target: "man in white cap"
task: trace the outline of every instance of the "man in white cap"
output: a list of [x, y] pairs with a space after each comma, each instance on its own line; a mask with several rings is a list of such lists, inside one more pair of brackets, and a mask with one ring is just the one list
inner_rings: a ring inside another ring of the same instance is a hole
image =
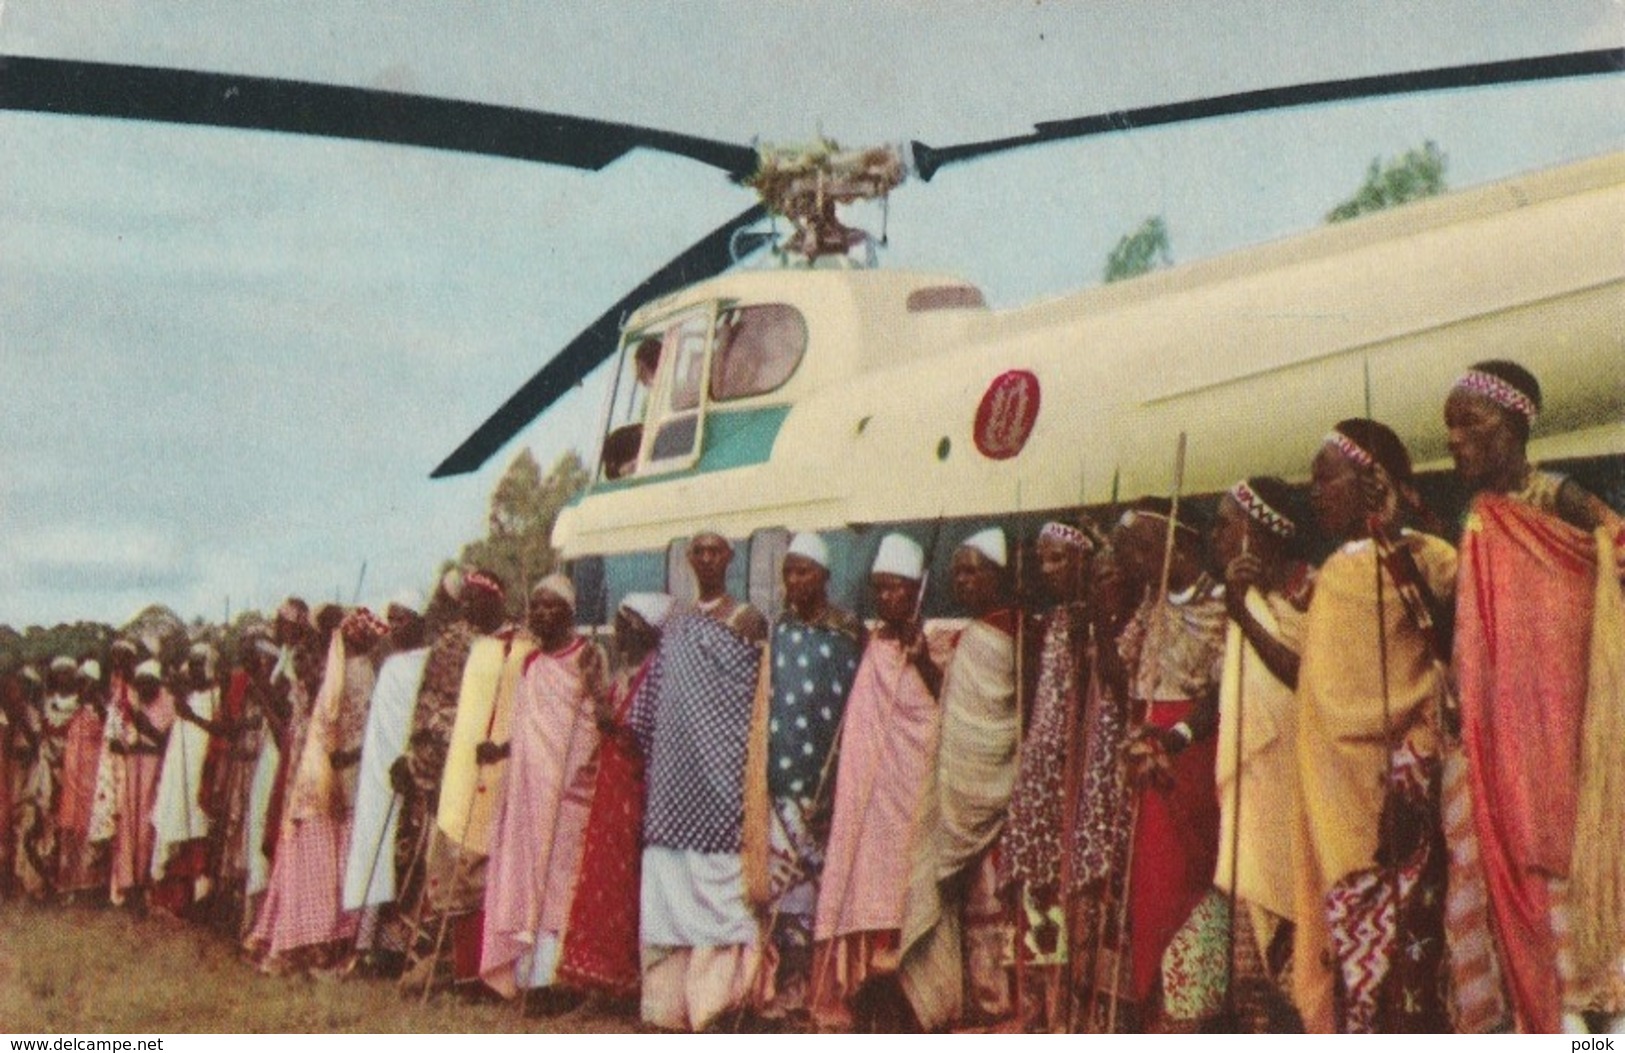
[[342, 906], [347, 911], [361, 911], [355, 945], [365, 969], [390, 975], [399, 971], [405, 947], [404, 935], [395, 910], [397, 867], [406, 868], [411, 859], [398, 853], [396, 831], [404, 801], [391, 784], [389, 767], [406, 749], [412, 714], [429, 651], [425, 641], [425, 620], [417, 609], [417, 597], [401, 595], [390, 602], [385, 611], [391, 634], [383, 648], [389, 653], [378, 670], [363, 734], [356, 791], [352, 834], [345, 864]]
[[[112, 898], [115, 905], [124, 903], [132, 891], [139, 893], [149, 887], [155, 841], [151, 819], [165, 750], [175, 718], [175, 701], [162, 682], [162, 667], [158, 660], [149, 658], [136, 666], [132, 678], [134, 700], [129, 721], [109, 748], [123, 759], [113, 841]], [[144, 899], [137, 899], [135, 907], [145, 910]]]
[[727, 594], [726, 572], [733, 555], [732, 545], [717, 532], [704, 532], [692, 538], [687, 556], [698, 590], [697, 604], [673, 617], [634, 706], [631, 720], [648, 759], [648, 796], [644, 827], [641, 934], [644, 950], [642, 1016], [646, 1022], [669, 1029], [700, 1030], [746, 999], [760, 949], [757, 919], [745, 899], [740, 851], [746, 743], [766, 622], [759, 611]]
[[600, 738], [595, 716], [608, 688], [607, 663], [600, 648], [580, 635], [575, 628], [576, 593], [568, 576], [553, 573], [532, 591], [529, 626], [538, 646], [525, 662], [512, 707], [511, 737], [506, 727], [481, 746], [488, 768], [508, 757], [506, 783], [495, 788], [501, 794], [492, 833], [480, 973], [486, 983], [504, 997], [555, 985], [557, 965], [579, 867], [594, 782], [592, 768]]
[[908, 841], [934, 766], [940, 712], [936, 698], [942, 676], [928, 649], [919, 619], [926, 560], [920, 545], [903, 533], [882, 538], [869, 579], [880, 627], [866, 644], [846, 705], [831, 824], [816, 907], [814, 963], [812, 969], [812, 1012], [821, 1029], [895, 1030], [903, 1024], [895, 983], [908, 872]]
[[754, 994], [757, 1011], [770, 1019], [807, 1015], [817, 890], [834, 784], [830, 760], [862, 648], [863, 626], [853, 614], [829, 603], [830, 558], [827, 543], [814, 532], [793, 535], [782, 568], [786, 606], [769, 635], [752, 716], [747, 753], [744, 841], [746, 895], [765, 922], [764, 935], [777, 967], [763, 968]]
[[932, 790], [928, 790], [912, 846], [912, 860], [902, 940], [900, 981], [923, 1030], [935, 1030], [961, 1021], [981, 1025], [999, 1021], [1013, 1010], [1009, 952], [1016, 926], [997, 894], [994, 846], [1002, 829], [1016, 776], [1021, 716], [1017, 707], [1015, 650], [1019, 611], [1010, 605], [1007, 543], [1002, 529], [990, 527], [967, 538], [953, 554], [952, 571], [955, 600], [971, 620], [962, 631], [942, 687], [942, 725]]
[[615, 648], [621, 664], [598, 708], [596, 718], [600, 741], [592, 801], [583, 836], [579, 874], [565, 927], [556, 976], [558, 985], [610, 999], [635, 998], [640, 984], [639, 908], [645, 784], [643, 755], [628, 722], [631, 705], [648, 672], [675, 601], [664, 593], [633, 593], [622, 599], [614, 619]]
[[209, 820], [200, 804], [203, 772], [211, 735], [226, 730], [213, 722], [220, 707], [220, 690], [215, 675], [216, 652], [210, 643], [200, 641], [189, 648], [185, 672], [185, 695], [176, 702], [177, 721], [169, 737], [155, 799], [152, 821], [156, 836], [151, 875], [157, 884], [152, 897], [153, 904], [178, 915], [189, 907], [197, 890], [194, 882], [206, 874]]
[[57, 890], [69, 898], [104, 886], [107, 878], [105, 858], [89, 838], [91, 814], [95, 798], [104, 729], [105, 709], [101, 693], [101, 666], [95, 659], [85, 659], [78, 668], [78, 704], [67, 726], [61, 772], [61, 785], [57, 804], [58, 858]]

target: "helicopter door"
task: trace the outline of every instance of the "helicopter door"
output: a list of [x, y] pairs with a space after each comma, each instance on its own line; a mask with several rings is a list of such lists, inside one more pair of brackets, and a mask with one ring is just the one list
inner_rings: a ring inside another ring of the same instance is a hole
[[694, 312], [671, 320], [662, 330], [660, 367], [643, 430], [640, 475], [655, 474], [691, 468], [698, 459], [702, 446], [711, 342], [716, 318], [714, 304], [701, 312]]

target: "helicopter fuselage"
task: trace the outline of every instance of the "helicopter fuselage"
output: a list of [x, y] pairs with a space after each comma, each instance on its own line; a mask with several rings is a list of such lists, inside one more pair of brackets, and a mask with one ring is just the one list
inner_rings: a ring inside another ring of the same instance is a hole
[[[559, 517], [553, 542], [570, 561], [607, 559], [606, 599], [636, 588], [682, 588], [675, 544], [703, 529], [780, 545], [786, 530], [813, 529], [848, 536], [858, 576], [882, 526], [1007, 517], [1168, 491], [1176, 436], [1188, 435], [1185, 492], [1211, 492], [1253, 473], [1302, 478], [1321, 438], [1338, 418], [1369, 414], [1395, 427], [1423, 469], [1449, 465], [1441, 405], [1451, 382], [1474, 360], [1512, 358], [1534, 371], [1546, 395], [1529, 450], [1538, 460], [1611, 458], [1625, 452], [1625, 249], [1625, 152], [1431, 199], [1227, 255], [1009, 310], [989, 310], [976, 289], [954, 278], [896, 271], [789, 269], [735, 273], [702, 282], [644, 306], [626, 321], [623, 348], [664, 338], [658, 370], [639, 378], [624, 364], [614, 404], [636, 409], [633, 381], [647, 387], [640, 418], [622, 426], [620, 462]], [[746, 344], [776, 358], [754, 378]]]

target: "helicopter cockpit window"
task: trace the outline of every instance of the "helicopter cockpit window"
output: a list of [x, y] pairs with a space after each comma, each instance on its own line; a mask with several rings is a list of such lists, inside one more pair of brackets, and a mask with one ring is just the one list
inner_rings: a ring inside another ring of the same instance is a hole
[[732, 307], [719, 317], [710, 386], [710, 399], [720, 402], [762, 394], [775, 390], [787, 381], [797, 368], [806, 350], [808, 338], [806, 323], [799, 311], [784, 303]]
[[622, 358], [600, 459], [602, 479], [615, 480], [638, 474], [676, 470], [691, 466], [699, 454], [703, 432], [704, 381], [709, 365], [714, 307], [707, 305], [645, 330], [629, 332], [622, 343]]

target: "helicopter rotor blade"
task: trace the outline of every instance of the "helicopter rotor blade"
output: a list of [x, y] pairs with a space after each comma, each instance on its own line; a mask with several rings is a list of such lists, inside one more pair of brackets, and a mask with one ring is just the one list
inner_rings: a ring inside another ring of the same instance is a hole
[[737, 228], [758, 222], [766, 216], [766, 208], [759, 203], [727, 221], [680, 254], [615, 303], [553, 357], [430, 473], [433, 479], [465, 474], [479, 468], [514, 436], [616, 351], [621, 320], [633, 309], [649, 301], [727, 269], [734, 262], [730, 246]]
[[540, 162], [596, 171], [638, 147], [679, 155], [721, 169], [738, 182], [755, 170], [755, 148], [639, 126], [505, 106], [347, 86], [179, 69], [0, 55], [0, 110], [137, 120], [282, 132], [414, 146]]
[[912, 143], [914, 170], [927, 183], [942, 166], [1021, 147], [1128, 130], [1240, 114], [1324, 103], [1461, 88], [1611, 74], [1625, 71], [1625, 48], [1612, 48], [1319, 82], [1250, 91], [1188, 101], [1106, 112], [1072, 119], [1036, 123], [1033, 132], [1023, 135], [935, 148], [918, 141]]

